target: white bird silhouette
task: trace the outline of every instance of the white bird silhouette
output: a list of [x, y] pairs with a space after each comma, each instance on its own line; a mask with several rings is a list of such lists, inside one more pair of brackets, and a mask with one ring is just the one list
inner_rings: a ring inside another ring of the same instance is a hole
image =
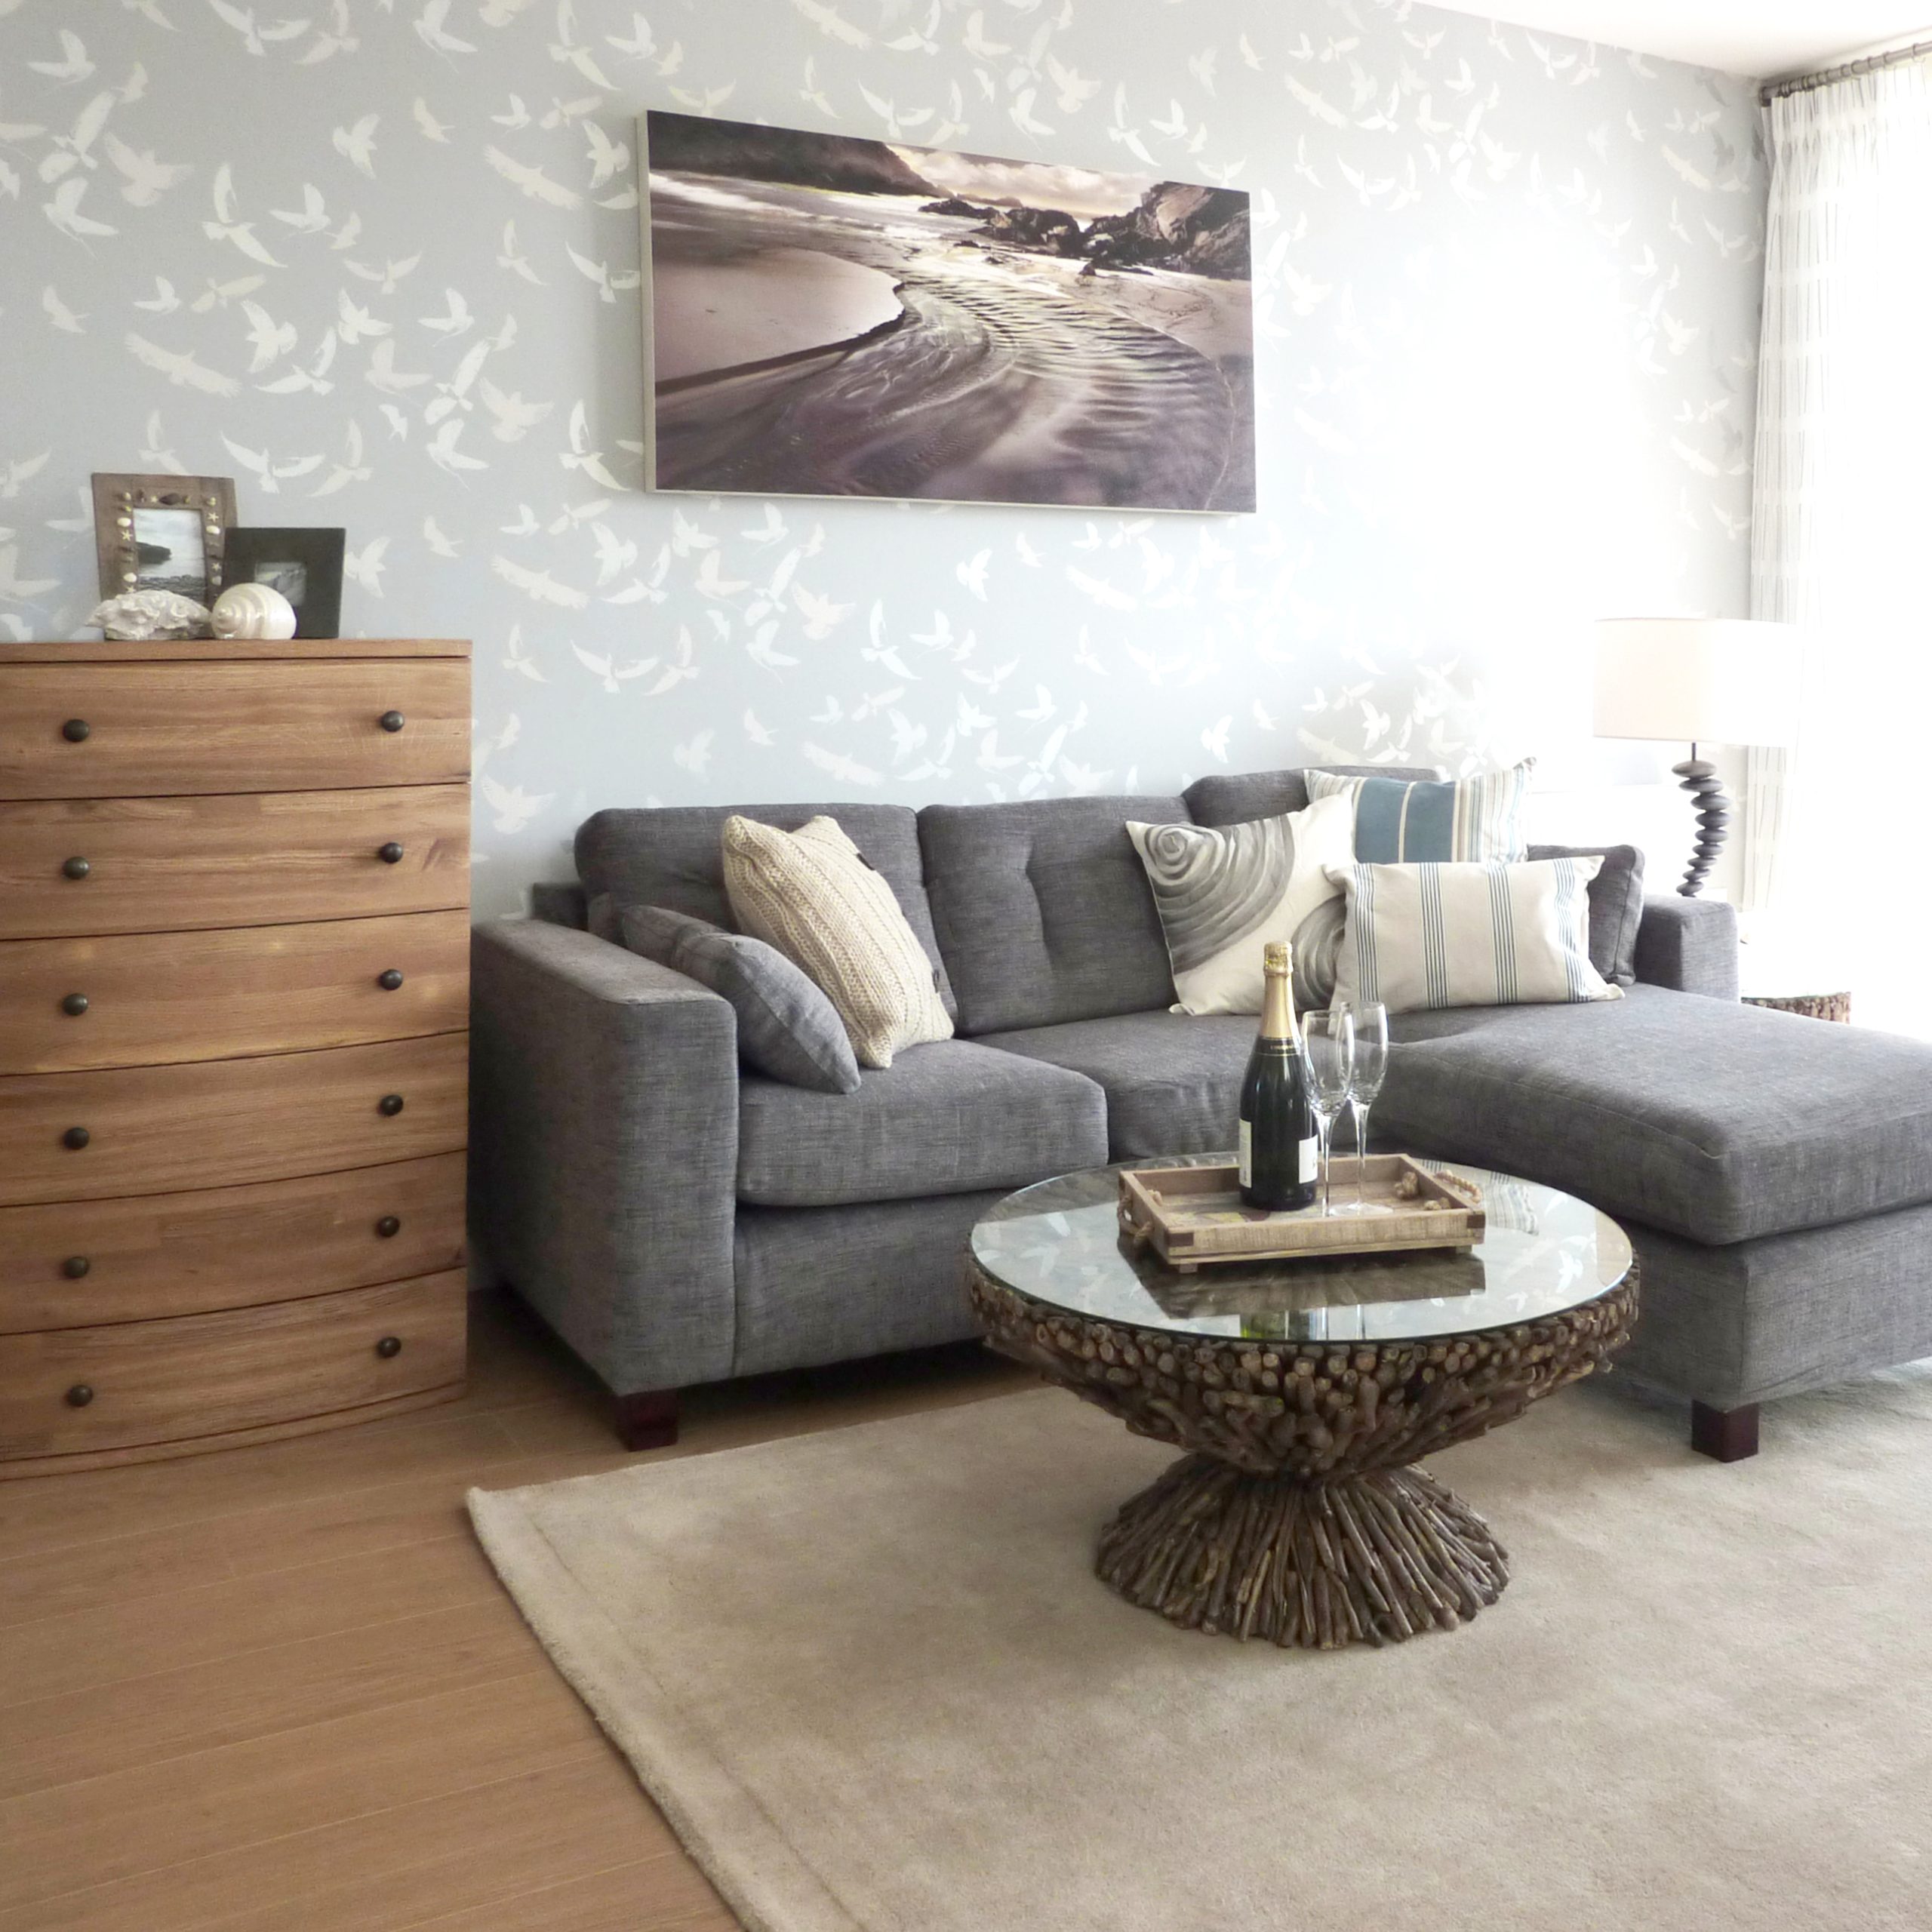
[[937, 35], [943, 11], [942, 0], [934, 0], [923, 29], [912, 28], [885, 44], [889, 51], [903, 53], [923, 52], [933, 55], [939, 51]]
[[79, 204], [89, 184], [85, 175], [73, 175], [60, 183], [51, 200], [42, 205], [48, 220], [58, 231], [84, 243], [88, 237], [111, 236], [120, 232], [114, 226], [80, 213]]
[[748, 740], [755, 745], [765, 749], [773, 746], [776, 741], [770, 729], [758, 720], [752, 711], [748, 708], [743, 713], [741, 723]]
[[60, 579], [35, 580], [24, 579], [18, 574], [18, 545], [9, 543], [0, 546], [0, 598], [14, 601], [29, 601], [57, 586]]
[[746, 641], [746, 653], [754, 663], [765, 669], [781, 669], [794, 666], [800, 661], [796, 657], [777, 651], [773, 646], [780, 626], [775, 620], [761, 625]]
[[803, 84], [798, 97], [815, 107], [829, 118], [840, 118], [838, 112], [820, 87], [817, 78], [814, 59], [808, 56], [804, 69]]
[[986, 601], [988, 571], [992, 555], [990, 549], [982, 549], [971, 558], [958, 564], [955, 568], [956, 579], [979, 601]]
[[852, 613], [855, 605], [835, 603], [829, 598], [800, 586], [795, 586], [792, 593], [792, 602], [805, 620], [804, 634], [807, 638], [815, 641], [829, 636], [837, 624]]
[[255, 236], [252, 223], [235, 220], [238, 205], [234, 192], [231, 164], [225, 162], [219, 167], [211, 186], [215, 218], [202, 222], [203, 232], [211, 240], [229, 242], [247, 257], [269, 267], [283, 266]]
[[138, 452], [142, 460], [155, 470], [177, 474], [186, 474], [185, 469], [177, 454], [165, 447], [165, 439], [158, 410], [150, 411], [146, 429], [145, 445]]
[[526, 259], [517, 251], [514, 221], [505, 224], [501, 251], [497, 256], [497, 265], [510, 270], [534, 285], [544, 286], [541, 278], [537, 276]]
[[806, 760], [841, 782], [869, 786], [882, 783], [884, 774], [845, 755], [807, 742], [800, 746], [801, 751]]
[[1087, 79], [1076, 70], [1050, 56], [1046, 61], [1047, 71], [1057, 91], [1057, 104], [1063, 112], [1077, 112], [1100, 91], [1100, 82]]
[[598, 571], [597, 583], [599, 589], [608, 586], [622, 572], [635, 562], [638, 547], [634, 540], [620, 540], [607, 524], [599, 521], [592, 524], [592, 534], [596, 543]]
[[153, 205], [165, 191], [186, 178], [192, 171], [191, 165], [160, 163], [151, 151], [136, 151], [109, 132], [103, 143], [108, 157], [124, 178], [122, 189], [122, 198], [133, 205], [145, 207]]
[[321, 335], [315, 354], [308, 365], [293, 368], [273, 381], [256, 385], [264, 393], [292, 394], [306, 391], [318, 394], [330, 393], [335, 385], [326, 378], [331, 367], [339, 345], [339, 335], [332, 326]]
[[[620, 491], [624, 487], [605, 465], [601, 452], [588, 448], [589, 437], [585, 405], [580, 400], [574, 405], [569, 423], [570, 451], [559, 454], [559, 461], [566, 469], [577, 469], [601, 488]], [[678, 522], [683, 522], [681, 512], [674, 513]]]
[[648, 59], [656, 52], [655, 38], [646, 17], [640, 13], [633, 13], [632, 34], [629, 39], [614, 35], [605, 35], [607, 44], [629, 59]]
[[992, 62], [1012, 51], [1011, 44], [992, 42], [986, 35], [984, 11], [977, 10], [968, 16], [962, 40], [963, 50], [974, 60]]
[[475, 45], [450, 34], [445, 27], [452, 0], [429, 0], [414, 25], [418, 38], [432, 51], [448, 55], [476, 52]]
[[695, 585], [700, 595], [715, 599], [737, 595], [750, 587], [748, 580], [725, 580], [721, 575], [721, 553], [715, 548], [706, 550], [703, 556]]
[[364, 115], [350, 127], [336, 127], [331, 131], [331, 142], [334, 149], [361, 174], [374, 180], [373, 157], [377, 145], [374, 137], [380, 118], [376, 113]]
[[708, 767], [715, 733], [708, 729], [697, 733], [690, 739], [673, 746], [672, 754], [674, 762], [696, 777], [702, 777]]
[[491, 569], [500, 579], [530, 596], [534, 601], [572, 610], [580, 610], [588, 606], [588, 593], [557, 581], [548, 571], [537, 572], [499, 555], [492, 555]]
[[278, 463], [265, 451], [253, 451], [236, 444], [223, 432], [221, 439], [237, 463], [254, 475], [263, 494], [278, 494], [281, 480], [297, 478], [314, 472], [326, 459], [323, 454], [317, 454]]
[[122, 0], [123, 8], [128, 11], [139, 13], [152, 24], [165, 30], [176, 31], [173, 23], [162, 11], [157, 0]]
[[400, 283], [420, 263], [421, 252], [400, 260], [387, 257], [380, 268], [350, 259], [345, 260], [344, 267], [359, 279], [378, 285], [383, 295], [393, 295]]
[[456, 340], [475, 326], [475, 319], [463, 296], [454, 288], [445, 288], [445, 312], [439, 315], [418, 318], [420, 325], [442, 336], [445, 340]]
[[788, 533], [788, 528], [776, 504], [768, 503], [764, 505], [764, 520], [762, 525], [740, 531], [740, 535], [749, 540], [761, 544], [781, 540]]
[[1229, 757], [1229, 739], [1232, 722], [1232, 716], [1224, 716], [1215, 724], [1201, 731], [1200, 742], [1210, 755], [1222, 763], [1227, 763]]
[[374, 468], [365, 462], [365, 442], [358, 425], [352, 418], [346, 426], [344, 457], [332, 465], [329, 475], [310, 494], [318, 497], [332, 494], [352, 482], [371, 481]]
[[480, 469], [489, 466], [485, 460], [475, 458], [459, 450], [456, 446], [466, 423], [462, 416], [453, 416], [442, 423], [435, 438], [426, 448], [426, 454], [435, 466], [454, 476], [461, 471]]
[[606, 263], [590, 261], [566, 242], [565, 250], [577, 271], [598, 288], [601, 301], [614, 303], [617, 291], [626, 291], [640, 286], [641, 271], [622, 271], [614, 275]]
[[209, 277], [202, 291], [189, 305], [195, 313], [206, 313], [218, 307], [225, 308], [232, 302], [251, 294], [264, 286], [266, 278], [259, 275], [249, 275], [223, 282]]
[[423, 97], [417, 96], [412, 103], [412, 114], [420, 131], [426, 139], [435, 143], [446, 144], [454, 124], [443, 124], [438, 120]]
[[478, 783], [488, 805], [494, 814], [494, 829], [499, 833], [510, 834], [521, 831], [542, 809], [551, 803], [555, 795], [530, 795], [520, 786], [508, 787], [491, 776], [479, 774]]
[[586, 122], [584, 126], [588, 146], [588, 158], [592, 165], [592, 188], [602, 187], [617, 174], [630, 168], [632, 157], [628, 143], [612, 140], [595, 122]]
[[1123, 82], [1118, 85], [1114, 99], [1112, 121], [1107, 131], [1109, 139], [1122, 146], [1151, 168], [1155, 165], [1137, 129], [1128, 125], [1126, 85]]
[[520, 96], [513, 93], [508, 97], [508, 109], [506, 112], [490, 117], [493, 123], [515, 131], [531, 125], [532, 118]]
[[594, 654], [574, 643], [571, 648], [578, 660], [601, 679], [603, 689], [614, 694], [620, 691], [621, 681], [632, 680], [645, 675], [657, 666], [660, 660], [655, 657], [636, 661], [620, 668], [616, 665], [614, 654]]
[[60, 57], [57, 60], [26, 62], [27, 68], [57, 82], [78, 82], [91, 76], [97, 69], [79, 36], [64, 28], [59, 33]]
[[239, 392], [239, 380], [210, 370], [195, 359], [191, 352], [167, 351], [131, 331], [124, 337], [125, 345], [137, 361], [165, 375], [176, 386], [190, 387], [205, 394], [231, 397]]
[[575, 189], [552, 180], [541, 168], [518, 162], [494, 145], [485, 146], [485, 158], [493, 169], [529, 198], [559, 208], [574, 208], [581, 205], [582, 197]]
[[227, 3], [229, 0], [209, 0], [209, 5], [218, 17], [243, 35], [245, 49], [251, 56], [263, 57], [268, 44], [284, 42], [297, 38], [308, 30], [311, 23], [308, 19], [293, 20], [285, 18], [270, 23], [260, 22], [254, 8], [242, 8]]
[[249, 323], [249, 336], [253, 352], [249, 373], [257, 374], [266, 370], [281, 355], [293, 351], [297, 334], [294, 324], [275, 322], [260, 304], [250, 300], [243, 303], [243, 312]]
[[[525, 651], [519, 626], [512, 625], [506, 640], [507, 654], [501, 661], [503, 666], [537, 682], [547, 681], [541, 669]], [[434, 520], [426, 521], [424, 534], [428, 538]], [[454, 555], [453, 551], [446, 552], [438, 549], [438, 554]]]
[[854, 48], [863, 49], [872, 45], [871, 34], [845, 20], [833, 6], [824, 4], [824, 0], [792, 0], [797, 11], [826, 35]]
[[362, 340], [389, 336], [392, 331], [391, 324], [378, 319], [351, 298], [346, 289], [338, 291], [337, 331], [345, 344], [352, 346]]
[[323, 195], [312, 184], [304, 184], [303, 190], [303, 206], [300, 211], [271, 211], [273, 217], [300, 233], [321, 233], [328, 226], [329, 220]]
[[1104, 608], [1123, 611], [1134, 610], [1139, 607], [1139, 598], [1069, 565], [1066, 574], [1069, 582], [1093, 601]]
[[315, 65], [332, 57], [338, 53], [354, 52], [360, 48], [360, 39], [353, 32], [349, 11], [349, 0], [330, 0], [330, 26], [317, 29], [313, 40], [300, 57], [299, 65]]
[[[0, 475], [0, 500], [18, 496], [20, 485], [38, 474], [51, 458], [51, 448], [29, 458], [8, 460], [3, 475]], [[151, 418], [151, 426], [158, 421], [158, 415]]]

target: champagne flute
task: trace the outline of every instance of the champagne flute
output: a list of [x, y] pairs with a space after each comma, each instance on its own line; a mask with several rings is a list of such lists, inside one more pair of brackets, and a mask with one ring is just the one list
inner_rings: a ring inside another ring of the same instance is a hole
[[1335, 1211], [1340, 1214], [1363, 1215], [1389, 1211], [1381, 1204], [1367, 1202], [1364, 1191], [1367, 1119], [1386, 1078], [1389, 1044], [1386, 1006], [1379, 1002], [1348, 1002], [1353, 1024], [1353, 1070], [1348, 1101], [1355, 1130], [1358, 1150], [1355, 1199]]
[[1309, 1107], [1316, 1119], [1321, 1182], [1320, 1214], [1331, 1215], [1331, 1143], [1333, 1124], [1350, 1092], [1353, 1075], [1354, 1033], [1352, 1014], [1346, 1007], [1337, 1007], [1324, 1012], [1312, 1012], [1304, 1016], [1302, 1033]]

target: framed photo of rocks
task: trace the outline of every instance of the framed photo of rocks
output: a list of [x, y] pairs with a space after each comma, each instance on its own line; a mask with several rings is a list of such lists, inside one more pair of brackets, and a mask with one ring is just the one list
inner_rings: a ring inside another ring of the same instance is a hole
[[237, 515], [233, 481], [229, 478], [94, 473], [91, 479], [100, 594], [104, 599], [146, 591], [171, 592], [204, 605], [211, 605], [224, 585], [225, 539]]
[[761, 495], [832, 495], [1143, 510], [1251, 511], [1256, 506], [1249, 196], [1221, 187], [654, 112], [643, 116], [648, 481], [655, 489]]

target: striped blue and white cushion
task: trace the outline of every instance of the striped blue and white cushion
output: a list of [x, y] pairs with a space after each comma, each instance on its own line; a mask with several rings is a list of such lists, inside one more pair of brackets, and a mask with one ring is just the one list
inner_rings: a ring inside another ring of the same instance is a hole
[[1347, 901], [1346, 922], [1336, 966], [1337, 1001], [1382, 1001], [1392, 1013], [1451, 1007], [1604, 1001], [1623, 996], [1595, 968], [1589, 958], [1588, 887], [1602, 862], [1595, 856], [1518, 863], [1357, 864], [1327, 869]]
[[1532, 758], [1510, 768], [1457, 781], [1417, 781], [1344, 777], [1311, 769], [1305, 774], [1311, 800], [1344, 794], [1352, 798], [1355, 814], [1355, 857], [1358, 862], [1380, 863], [1524, 860], [1527, 853], [1524, 829], [1525, 804], [1535, 761]]

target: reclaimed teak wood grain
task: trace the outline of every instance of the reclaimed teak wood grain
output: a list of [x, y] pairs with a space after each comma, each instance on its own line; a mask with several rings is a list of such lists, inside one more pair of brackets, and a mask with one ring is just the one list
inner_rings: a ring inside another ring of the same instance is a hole
[[140, 1459], [312, 1430], [455, 1395], [463, 1383], [462, 1227], [467, 1082], [469, 647], [427, 641], [316, 640], [300, 647], [189, 640], [158, 645], [0, 645], [0, 1476]]

